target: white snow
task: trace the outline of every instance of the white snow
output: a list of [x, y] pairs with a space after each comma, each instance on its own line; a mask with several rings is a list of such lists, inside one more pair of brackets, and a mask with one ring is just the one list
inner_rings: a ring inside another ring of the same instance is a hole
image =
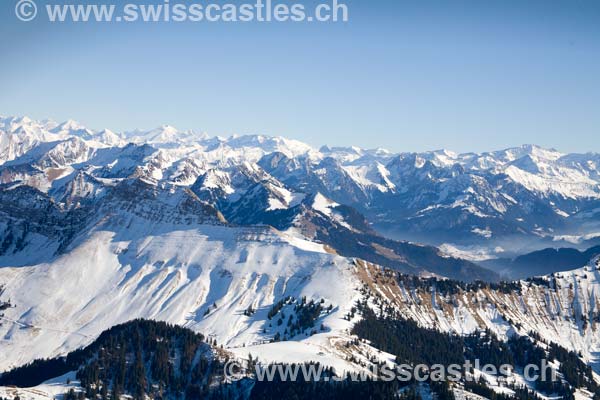
[[476, 262], [481, 261], [496, 259], [498, 258], [498, 253], [502, 253], [503, 249], [499, 247], [492, 249], [481, 246], [461, 246], [445, 243], [439, 246], [439, 248], [444, 254], [450, 257], [460, 258]]
[[34, 387], [28, 388], [6, 387], [0, 386], [0, 397], [10, 399], [18, 397], [23, 400], [53, 400], [66, 393], [71, 389], [73, 389], [77, 392], [81, 390], [79, 383], [76, 379], [75, 372], [70, 372], [59, 377], [47, 381]]
[[564, 241], [575, 244], [579, 244], [585, 241], [600, 237], [600, 232], [596, 232], [594, 233], [590, 233], [582, 235], [557, 235], [553, 237], [553, 241]]
[[[353, 288], [358, 287], [352, 263], [345, 259], [325, 252], [320, 248], [286, 234], [282, 237], [267, 229], [222, 227], [205, 225], [185, 227], [164, 222], [156, 223], [126, 213], [99, 224], [90, 231], [81, 235], [69, 252], [57, 258], [32, 266], [0, 269], [0, 284], [7, 286], [4, 295], [17, 307], [6, 310], [0, 333], [0, 351], [4, 356], [0, 361], [0, 371], [36, 358], [57, 356], [89, 343], [103, 330], [116, 324], [138, 317], [163, 320], [182, 325], [214, 337], [228, 349], [270, 340], [262, 331], [268, 309], [279, 299], [289, 295], [317, 299], [323, 298], [339, 307], [321, 322], [332, 329], [316, 338], [305, 338], [290, 346], [315, 346], [314, 340], [323, 344], [332, 338], [346, 336], [345, 330], [348, 326], [341, 318], [352, 306], [357, 295]], [[244, 316], [242, 311], [251, 305], [259, 311], [251, 317]], [[205, 316], [205, 310], [215, 303], [218, 307]]]
[[324, 196], [320, 193], [317, 193], [314, 198], [312, 207], [316, 210], [328, 216], [332, 216], [332, 208], [338, 206], [339, 204], [332, 201]]
[[491, 238], [493, 234], [491, 230], [488, 228], [483, 229], [481, 228], [474, 228], [470, 231], [485, 238]]

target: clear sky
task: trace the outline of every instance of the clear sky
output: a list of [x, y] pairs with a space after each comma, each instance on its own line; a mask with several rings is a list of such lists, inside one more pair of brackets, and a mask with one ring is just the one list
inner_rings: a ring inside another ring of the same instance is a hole
[[350, 13], [349, 23], [215, 23], [51, 24], [38, 19], [27, 23], [18, 21], [14, 14], [15, 0], [0, 1], [0, 115], [22, 115], [59, 120], [75, 119], [95, 129], [108, 128], [117, 131], [171, 124], [181, 129], [198, 129], [216, 135], [260, 133], [290, 137], [316, 145], [357, 145], [363, 147], [384, 147], [394, 151], [415, 151], [447, 148], [458, 151], [481, 151], [532, 143], [567, 151], [600, 151], [600, 1], [594, 0], [409, 0], [346, 0]]

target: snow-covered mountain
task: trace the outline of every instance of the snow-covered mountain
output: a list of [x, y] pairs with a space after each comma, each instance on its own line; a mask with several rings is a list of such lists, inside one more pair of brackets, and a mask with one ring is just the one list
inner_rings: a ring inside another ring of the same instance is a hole
[[580, 353], [583, 359], [597, 369], [600, 364], [599, 352], [600, 346], [598, 298], [600, 287], [600, 258], [596, 258], [585, 267], [521, 281], [496, 285], [465, 285], [454, 282], [444, 282], [433, 279], [416, 279], [407, 275], [398, 277], [393, 273], [380, 271], [379, 267], [363, 262], [357, 263], [370, 296], [378, 302], [399, 309], [401, 314], [417, 321], [423, 326], [463, 334], [489, 329], [501, 338], [507, 338], [516, 333], [536, 332], [545, 340], [559, 344], [565, 348]]
[[[446, 151], [395, 154], [379, 149], [311, 147], [298, 141], [260, 136], [218, 138], [165, 126], [153, 130], [122, 133], [92, 130], [72, 121], [60, 124], [23, 118], [0, 118], [0, 355], [0, 371], [43, 357], [59, 356], [93, 341], [105, 329], [137, 317], [168, 321], [208, 335], [234, 356], [245, 357], [249, 351], [267, 361], [318, 361], [341, 370], [362, 370], [375, 350], [369, 343], [358, 343], [350, 355], [347, 344], [356, 340], [351, 331], [360, 316], [355, 314], [357, 301], [365, 301], [376, 309], [393, 310], [425, 327], [463, 335], [487, 328], [502, 339], [531, 332], [581, 354], [582, 359], [596, 367], [600, 350], [597, 261], [580, 270], [512, 284], [459, 283], [447, 278], [468, 282], [478, 280], [497, 281], [498, 275], [464, 259], [448, 255], [457, 247], [437, 247], [395, 240], [378, 232], [385, 231], [412, 238], [428, 237], [428, 241], [476, 244], [518, 238], [594, 238], [600, 213], [600, 155], [570, 155], [531, 146], [480, 154], [456, 154]], [[309, 322], [301, 326], [274, 323], [273, 317], [293, 319], [308, 304], [321, 304]]]
[[[367, 150], [354, 147], [316, 149], [295, 140], [262, 136], [209, 137], [204, 133], [181, 131], [166, 125], [152, 130], [117, 133], [107, 130], [95, 131], [73, 121], [60, 124], [47, 121], [39, 122], [24, 118], [0, 118], [0, 178], [5, 183], [21, 180], [47, 193], [68, 182], [73, 171], [85, 169], [94, 176], [127, 177], [135, 170], [138, 175], [154, 181], [195, 188], [202, 199], [230, 209], [252, 185], [266, 181], [296, 199], [305, 194], [320, 193], [337, 203], [353, 207], [360, 211], [376, 229], [394, 237], [436, 244], [449, 243], [460, 245], [491, 243], [490, 248], [520, 243], [561, 242], [590, 239], [581, 246], [594, 244], [600, 230], [600, 154], [565, 154], [531, 145], [494, 152], [457, 154], [449, 151], [394, 154], [381, 149]], [[285, 204], [276, 194], [272, 199], [275, 208]]]

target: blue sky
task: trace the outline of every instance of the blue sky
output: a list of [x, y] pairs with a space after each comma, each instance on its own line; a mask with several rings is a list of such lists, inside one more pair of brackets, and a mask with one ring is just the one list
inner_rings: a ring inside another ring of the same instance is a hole
[[75, 119], [91, 127], [124, 130], [170, 124], [182, 129], [199, 129], [215, 135], [257, 133], [286, 136], [317, 145], [352, 145], [387, 148], [394, 151], [415, 151], [447, 148], [458, 151], [483, 151], [530, 143], [576, 152], [600, 151], [600, 2], [593, 0], [516, 1], [510, 0], [418, 0], [346, 0], [350, 13], [349, 23], [213, 23], [51, 24], [38, 19], [28, 23], [16, 20], [13, 0], [3, 0], [0, 6], [0, 115], [28, 115], [35, 118]]

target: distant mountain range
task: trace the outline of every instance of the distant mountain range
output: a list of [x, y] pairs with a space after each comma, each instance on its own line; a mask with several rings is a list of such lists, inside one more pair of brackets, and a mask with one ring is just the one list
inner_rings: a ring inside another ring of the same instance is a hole
[[495, 259], [479, 262], [479, 264], [499, 273], [507, 279], [523, 279], [528, 277], [552, 274], [554, 272], [567, 270], [576, 267], [583, 267], [600, 254], [600, 246], [595, 246], [583, 251], [573, 248], [548, 248], [521, 255], [512, 259]]
[[[461, 245], [483, 244], [515, 248], [517, 242], [525, 250], [534, 250], [544, 243], [558, 246], [567, 244], [594, 245], [600, 237], [600, 155], [595, 153], [581, 154], [565, 154], [532, 145], [492, 152], [458, 154], [445, 150], [420, 153], [392, 153], [382, 149], [366, 150], [355, 147], [322, 147], [318, 149], [294, 140], [256, 135], [221, 138], [165, 126], [153, 130], [116, 133], [108, 130], [94, 131], [73, 121], [62, 123], [32, 121], [27, 118], [1, 118], [0, 158], [2, 183], [24, 182], [54, 197], [65, 196], [65, 188], [78, 172], [84, 180], [90, 178], [120, 179], [134, 175], [150, 182], [190, 188], [203, 200], [212, 204], [234, 221], [260, 223], [264, 212], [293, 207], [306, 195], [319, 193], [334, 202], [352, 207], [364, 215], [373, 227], [391, 237], [434, 244], [451, 243]], [[245, 218], [248, 203], [256, 208]], [[254, 204], [257, 195], [261, 201]]]

